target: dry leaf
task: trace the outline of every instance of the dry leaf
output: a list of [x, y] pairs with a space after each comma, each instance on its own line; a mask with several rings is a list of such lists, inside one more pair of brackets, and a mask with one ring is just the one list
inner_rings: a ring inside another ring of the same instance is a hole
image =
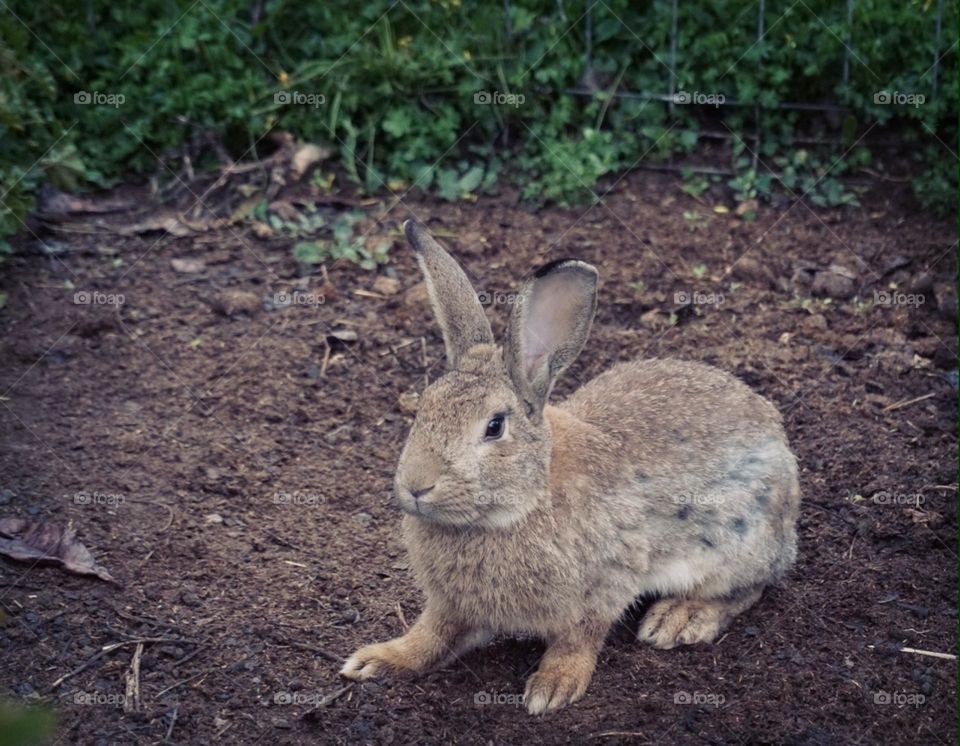
[[391, 296], [397, 294], [400, 289], [400, 282], [395, 278], [381, 275], [376, 278], [372, 286], [373, 291], [386, 296]]
[[12, 517], [0, 518], [0, 554], [12, 559], [29, 562], [49, 562], [60, 565], [72, 573], [94, 575], [108, 582], [116, 582], [105, 568], [96, 563], [92, 555], [82, 543], [76, 540], [75, 532], [71, 525], [64, 528], [41, 521], [34, 521]]
[[307, 171], [316, 163], [329, 157], [332, 152], [328, 149], [322, 148], [312, 143], [308, 143], [300, 146], [293, 155], [291, 162], [291, 174], [295, 180], [300, 180]]

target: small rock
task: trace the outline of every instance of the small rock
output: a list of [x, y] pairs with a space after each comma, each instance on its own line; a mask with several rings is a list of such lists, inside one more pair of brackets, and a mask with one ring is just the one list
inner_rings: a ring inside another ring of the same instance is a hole
[[201, 601], [197, 594], [191, 591], [182, 591], [179, 597], [180, 603], [189, 607], [196, 607], [200, 605]]
[[15, 494], [13, 491], [7, 488], [2, 488], [4, 489], [0, 489], [0, 505], [6, 505], [10, 504]]
[[265, 223], [259, 221], [252, 223], [251, 229], [253, 233], [257, 238], [266, 239], [273, 236], [273, 230]]
[[957, 321], [958, 306], [957, 295], [955, 286], [944, 283], [939, 283], [935, 285], [934, 292], [936, 299], [938, 312], [943, 319]]
[[731, 270], [732, 276], [739, 280], [770, 280], [770, 275], [769, 270], [757, 259], [751, 256], [742, 256], [733, 266]]
[[934, 280], [932, 275], [928, 272], [924, 271], [915, 275], [909, 285], [910, 293], [926, 295], [932, 293], [934, 286]]
[[211, 306], [216, 312], [229, 317], [242, 313], [253, 314], [261, 310], [262, 304], [260, 296], [250, 291], [238, 290], [223, 290], [212, 297]]
[[821, 314], [812, 314], [806, 321], [806, 326], [819, 330], [824, 331], [828, 329], [828, 323], [826, 318]]
[[186, 258], [184, 259], [176, 258], [171, 260], [171, 266], [176, 272], [186, 274], [196, 274], [202, 272], [206, 269], [206, 265], [203, 260], [195, 258]]
[[395, 278], [381, 275], [376, 278], [372, 286], [372, 290], [383, 295], [390, 296], [396, 295], [400, 289], [400, 282]]
[[292, 727], [291, 723], [285, 719], [277, 719], [273, 721], [273, 726], [278, 729], [291, 729]]
[[350, 624], [354, 624], [360, 620], [360, 614], [358, 610], [352, 607], [348, 607], [341, 612], [342, 620]]
[[356, 331], [348, 329], [339, 329], [333, 330], [327, 335], [327, 341], [332, 344], [337, 343], [345, 344], [354, 343], [358, 340], [358, 335]]
[[815, 275], [811, 289], [814, 295], [839, 299], [848, 299], [854, 296], [856, 275], [850, 269], [838, 264], [831, 264], [827, 269], [819, 272]]
[[362, 512], [354, 515], [354, 520], [363, 525], [368, 525], [372, 520], [372, 516], [368, 513]]
[[668, 323], [666, 319], [662, 317], [659, 309], [652, 309], [640, 315], [639, 322], [642, 327], [655, 330], [665, 327]]
[[420, 397], [418, 392], [412, 391], [402, 393], [399, 397], [398, 402], [401, 410], [410, 414], [413, 414], [417, 412]]
[[212, 513], [205, 516], [205, 523], [209, 525], [216, 525], [223, 524], [224, 520], [220, 514], [216, 513]]

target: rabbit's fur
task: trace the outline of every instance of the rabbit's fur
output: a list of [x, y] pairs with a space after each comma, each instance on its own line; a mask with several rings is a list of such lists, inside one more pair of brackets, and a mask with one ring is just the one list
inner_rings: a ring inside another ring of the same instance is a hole
[[[419, 672], [455, 658], [499, 633], [537, 635], [549, 645], [536, 673], [527, 680], [525, 704], [535, 714], [567, 705], [583, 696], [608, 629], [640, 594], [661, 596], [644, 617], [637, 637], [660, 648], [712, 641], [735, 616], [758, 600], [764, 586], [779, 579], [794, 562], [800, 494], [795, 463], [776, 408], [733, 376], [701, 363], [651, 359], [619, 364], [587, 383], [557, 407], [546, 404], [554, 379], [576, 358], [586, 340], [596, 305], [597, 271], [585, 263], [565, 259], [542, 268], [525, 286], [514, 305], [503, 350], [496, 346], [478, 298], [461, 268], [421, 226], [409, 221], [404, 227], [426, 277], [428, 293], [444, 337], [449, 371], [425, 390], [397, 470], [395, 488], [404, 515], [403, 532], [415, 575], [426, 594], [425, 611], [407, 634], [389, 642], [362, 647], [343, 665], [343, 675], [364, 681], [388, 669]], [[486, 437], [493, 417], [504, 414], [505, 430], [497, 440]]]

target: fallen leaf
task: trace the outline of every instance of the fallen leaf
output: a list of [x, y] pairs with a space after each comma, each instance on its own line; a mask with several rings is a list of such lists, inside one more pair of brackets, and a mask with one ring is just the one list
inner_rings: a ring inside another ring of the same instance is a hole
[[400, 282], [395, 278], [382, 275], [376, 278], [372, 286], [372, 290], [383, 295], [389, 296], [397, 294], [400, 289]]
[[269, 238], [273, 236], [273, 230], [265, 223], [259, 221], [252, 223], [251, 229], [255, 236], [259, 238]]
[[94, 575], [106, 581], [117, 583], [107, 570], [96, 562], [87, 548], [80, 542], [76, 540], [75, 532], [70, 524], [64, 528], [41, 521], [34, 521], [12, 517], [0, 518], [0, 554], [15, 560], [30, 562], [49, 562], [60, 565], [66, 570], [79, 574]]
[[189, 235], [194, 231], [183, 222], [175, 217], [168, 215], [149, 216], [141, 221], [125, 225], [109, 225], [105, 227], [119, 235], [127, 236], [156, 231], [164, 231], [178, 238]]

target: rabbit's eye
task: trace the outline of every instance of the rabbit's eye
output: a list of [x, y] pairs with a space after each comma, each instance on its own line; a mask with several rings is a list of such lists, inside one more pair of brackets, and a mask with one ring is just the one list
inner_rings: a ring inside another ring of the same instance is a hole
[[502, 415], [496, 415], [488, 421], [485, 434], [485, 440], [495, 440], [500, 438], [503, 433], [505, 420]]

